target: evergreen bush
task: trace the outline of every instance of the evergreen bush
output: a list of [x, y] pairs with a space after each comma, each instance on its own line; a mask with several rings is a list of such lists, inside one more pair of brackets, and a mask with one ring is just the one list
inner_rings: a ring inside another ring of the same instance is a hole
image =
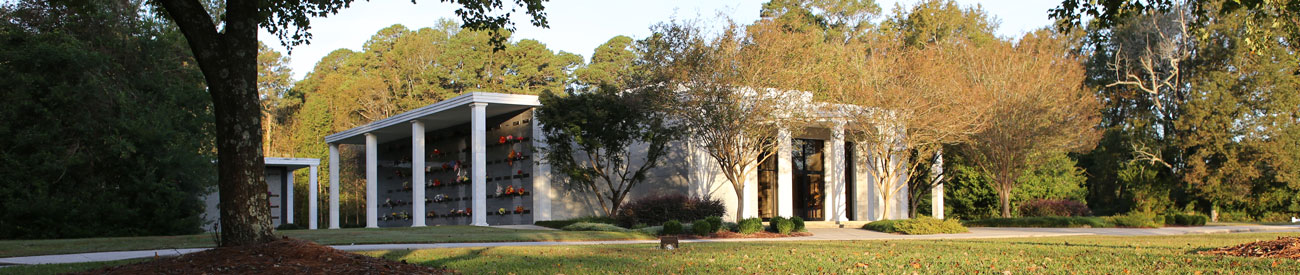
[[750, 218], [741, 220], [738, 225], [738, 232], [744, 234], [749, 234], [756, 233], [763, 230], [763, 226], [762, 222], [760, 218]]
[[711, 233], [716, 232], [712, 230], [715, 226], [712, 225], [708, 220], [704, 219], [700, 219], [695, 221], [691, 224], [692, 232], [698, 235], [703, 236], [707, 236]]
[[705, 219], [710, 223], [711, 227], [711, 232], [717, 232], [722, 229], [723, 229], [724, 224], [722, 218], [719, 216], [710, 216]]
[[683, 227], [681, 223], [675, 220], [669, 220], [671, 221], [664, 222], [661, 230], [659, 235], [678, 235], [683, 233]]
[[803, 232], [807, 231], [804, 220], [800, 217], [796, 216], [790, 218], [791, 221], [794, 227], [793, 231], [796, 232]]
[[670, 220], [691, 221], [712, 216], [722, 216], [725, 212], [724, 204], [720, 200], [691, 197], [678, 194], [649, 197], [631, 201], [622, 206], [615, 218], [620, 226], [629, 227], [641, 223], [653, 226], [661, 225]]

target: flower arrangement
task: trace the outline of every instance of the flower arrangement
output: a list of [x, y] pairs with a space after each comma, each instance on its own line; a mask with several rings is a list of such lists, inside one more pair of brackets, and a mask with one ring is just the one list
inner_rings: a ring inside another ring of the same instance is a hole
[[516, 206], [514, 213], [518, 214], [522, 214], [524, 212], [524, 208], [521, 206]]
[[458, 178], [457, 182], [462, 183], [466, 183], [470, 181], [469, 178], [470, 177], [464, 176], [463, 175]]
[[464, 215], [465, 214], [467, 216], [471, 216], [472, 214], [472, 208], [467, 208], [466, 207]]
[[525, 189], [521, 186], [515, 190], [515, 194], [520, 196], [525, 195]]
[[526, 138], [522, 136], [518, 136], [520, 137], [516, 137], [516, 142], [520, 142], [525, 141]]
[[435, 179], [431, 182], [433, 182], [432, 186], [436, 187], [440, 186], [444, 185], [443, 184], [440, 179]]
[[506, 195], [510, 195], [514, 193], [515, 192], [515, 188], [511, 185], [506, 188], [505, 193]]
[[499, 144], [505, 144], [507, 141], [507, 137], [505, 136], [501, 136], [498, 141], [499, 141]]
[[403, 183], [402, 190], [407, 191], [411, 191], [413, 187], [412, 188], [412, 183], [409, 181], [404, 181]]
[[443, 171], [448, 171], [452, 169], [452, 162], [446, 162], [441, 165]]
[[500, 185], [498, 183], [496, 186], [495, 192], [495, 196], [501, 196], [503, 191]]
[[435, 211], [431, 210], [427, 212], [426, 217], [428, 218], [432, 218], [437, 217], [437, 215]]
[[499, 208], [498, 213], [500, 215], [504, 215], [508, 213], [506, 209], [504, 208]]
[[433, 201], [437, 202], [441, 202], [446, 200], [447, 197], [443, 194], [438, 194], [433, 197]]

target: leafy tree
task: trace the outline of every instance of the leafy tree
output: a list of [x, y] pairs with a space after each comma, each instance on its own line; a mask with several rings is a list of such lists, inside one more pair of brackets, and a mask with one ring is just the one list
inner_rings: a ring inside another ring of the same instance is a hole
[[673, 105], [673, 117], [686, 131], [688, 145], [703, 151], [718, 164], [719, 170], [730, 184], [737, 197], [735, 219], [739, 220], [758, 214], [749, 212], [743, 198], [747, 191], [746, 181], [757, 169], [757, 165], [773, 154], [764, 154], [776, 150], [778, 131], [788, 128], [789, 120], [797, 114], [784, 107], [804, 98], [796, 94], [758, 87], [756, 79], [764, 67], [750, 60], [762, 60], [742, 51], [744, 37], [734, 25], [710, 40], [700, 27], [690, 24], [671, 23], [655, 26], [653, 35], [642, 42], [642, 68], [662, 75], [667, 87], [675, 87], [677, 100]]
[[292, 87], [291, 78], [291, 70], [288, 66], [289, 58], [259, 42], [258, 61], [258, 91], [262, 109], [262, 115], [264, 119], [263, 130], [265, 137], [265, 141], [263, 145], [263, 150], [267, 156], [275, 155], [279, 152], [286, 152], [276, 148], [273, 143], [277, 138], [276, 131], [286, 132], [279, 127], [290, 111], [301, 103], [300, 98], [296, 98], [289, 95]]
[[977, 89], [999, 92], [993, 97], [992, 118], [986, 128], [975, 135], [969, 145], [970, 155], [982, 170], [993, 175], [1001, 206], [1003, 217], [1011, 217], [1011, 193], [1018, 183], [1016, 179], [1033, 164], [1036, 156], [1056, 151], [1092, 149], [1096, 141], [1094, 129], [1098, 122], [1098, 102], [1095, 96], [1082, 90], [1083, 71], [1081, 64], [1067, 52], [1067, 42], [1060, 36], [1044, 31], [1025, 35], [1017, 45], [996, 45], [982, 47], [970, 64], [971, 70], [978, 70], [971, 74]]
[[203, 206], [199, 196], [208, 192], [215, 181], [212, 165], [212, 119], [202, 79], [177, 30], [165, 19], [149, 14], [138, 3], [123, 1], [25, 1], [0, 4], [0, 80], [6, 100], [0, 103], [0, 149], [0, 209], [0, 239], [65, 238], [117, 236], [193, 234], [201, 231]]
[[543, 104], [538, 110], [537, 119], [542, 123], [547, 143], [545, 158], [552, 168], [568, 177], [566, 184], [575, 189], [592, 193], [607, 216], [613, 216], [618, 213], [632, 188], [646, 182], [649, 171], [661, 163], [661, 158], [669, 152], [669, 142], [676, 140], [678, 129], [669, 121], [667, 111], [668, 93], [662, 88], [631, 82], [624, 85], [605, 83], [598, 88], [584, 91], [572, 91], [565, 94], [543, 93], [540, 99]]
[[[227, 0], [217, 14], [210, 13], [206, 5], [197, 0], [157, 0], [156, 4], [174, 21], [186, 38], [210, 91], [215, 119], [218, 162], [218, 184], [221, 204], [222, 246], [235, 246], [273, 241], [269, 209], [264, 202], [268, 199], [263, 171], [263, 154], [260, 148], [262, 138], [256, 87], [257, 77], [257, 34], [259, 26], [278, 36], [285, 46], [299, 45], [309, 40], [310, 17], [330, 15], [348, 6], [353, 0], [309, 1], [297, 0], [291, 1]], [[495, 30], [509, 25], [509, 13], [495, 15], [491, 12], [504, 8], [500, 0], [467, 0], [455, 2], [462, 6], [456, 12], [469, 28]], [[540, 0], [514, 0], [515, 3], [525, 7], [534, 25], [545, 26], [546, 20]]]
[[1033, 161], [1038, 164], [1026, 170], [1017, 179], [1018, 185], [1012, 192], [1012, 200], [1017, 203], [1037, 199], [1067, 199], [1082, 202], [1086, 201], [1085, 195], [1086, 191], [1084, 184], [1086, 177], [1083, 171], [1077, 167], [1075, 161], [1063, 152], [1051, 152], [1037, 156], [1045, 159]]
[[[918, 52], [915, 56], [899, 58], [897, 64], [912, 64], [918, 68], [931, 71], [927, 76], [936, 78], [929, 79], [901, 69], [890, 74], [908, 77], [897, 77], [894, 86], [907, 87], [907, 92], [891, 100], [874, 103], [894, 105], [889, 108], [907, 110], [918, 115], [908, 116], [916, 121], [900, 123], [911, 129], [902, 139], [913, 139], [907, 148], [895, 148], [895, 155], [904, 156], [891, 161], [906, 166], [907, 182], [905, 186], [890, 186], [894, 188], [908, 188], [910, 215], [915, 216], [921, 202], [925, 200], [934, 186], [942, 184], [945, 170], [933, 170], [934, 163], [942, 161], [943, 155], [940, 147], [945, 144], [954, 144], [965, 140], [982, 126], [987, 116], [989, 90], [969, 89], [971, 80], [947, 77], [959, 74], [954, 70], [967, 67], [968, 49], [994, 43], [998, 39], [992, 34], [998, 23], [979, 6], [963, 7], [952, 1], [933, 0], [920, 2], [909, 9], [899, 5], [880, 27], [882, 35], [888, 39], [896, 52]], [[897, 179], [897, 175], [882, 173], [881, 176]], [[878, 50], [889, 47], [872, 47]], [[945, 54], [934, 54], [942, 50]], [[879, 140], [866, 140], [873, 143]], [[910, 138], [921, 133], [926, 134]]]

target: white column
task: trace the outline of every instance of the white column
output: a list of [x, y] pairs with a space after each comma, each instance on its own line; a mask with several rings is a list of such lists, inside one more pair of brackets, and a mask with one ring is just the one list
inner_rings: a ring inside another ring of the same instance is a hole
[[319, 196], [318, 192], [318, 165], [310, 165], [308, 189], [309, 195], [307, 198], [308, 200], [308, 209], [309, 213], [308, 224], [309, 229], [313, 230], [318, 229], [318, 200]]
[[488, 226], [486, 219], [486, 125], [486, 103], [471, 103], [471, 146], [472, 160], [471, 165], [472, 197], [472, 221], [471, 225], [478, 226]]
[[366, 192], [365, 196], [366, 202], [366, 228], [378, 228], [377, 224], [378, 212], [377, 200], [378, 162], [378, 145], [377, 136], [371, 133], [365, 133], [365, 160], [366, 182]]
[[[757, 167], [752, 167], [750, 171], [743, 180], [744, 180], [744, 193], [742, 199], [744, 200], [742, 214], [743, 218], [753, 218], [758, 217], [758, 176]], [[757, 162], [752, 165], [757, 166]]]
[[329, 204], [329, 229], [339, 229], [339, 215], [340, 211], [339, 206], [339, 190], [340, 186], [339, 181], [339, 174], [340, 168], [339, 166], [340, 160], [338, 144], [330, 143], [329, 146]]
[[931, 192], [932, 196], [932, 203], [931, 216], [937, 219], [944, 219], [944, 187], [942, 183], [943, 181], [943, 167], [942, 148], [936, 151], [936, 155], [935, 162], [931, 168], [931, 177], [933, 184]]
[[418, 120], [411, 120], [412, 142], [412, 177], [411, 181], [412, 193], [412, 227], [422, 227], [426, 225], [425, 197], [425, 146], [425, 128], [423, 123]]
[[295, 170], [290, 169], [286, 166], [285, 173], [284, 192], [284, 202], [285, 206], [281, 208], [284, 212], [284, 220], [283, 224], [291, 224], [295, 223], [294, 218], [294, 197], [293, 190], [295, 183], [294, 175], [293, 174]]
[[792, 138], [789, 130], [783, 128], [778, 131], [777, 162], [777, 215], [783, 217], [791, 217], [795, 215], [793, 204], [793, 195], [794, 185], [793, 181], [792, 150]]
[[846, 216], [845, 175], [845, 156], [844, 121], [835, 121], [830, 132], [830, 145], [825, 148], [828, 157], [825, 165], [826, 193], [824, 205], [827, 221], [843, 221], [847, 220]]
[[533, 115], [533, 119], [531, 119], [532, 143], [533, 148], [532, 153], [533, 168], [532, 175], [532, 199], [533, 207], [531, 211], [534, 222], [539, 221], [547, 221], [552, 220], [551, 205], [552, 190], [550, 184], [550, 164], [545, 161], [544, 149], [546, 146], [546, 140], [541, 124], [536, 118], [536, 113], [534, 109]]
[[865, 157], [865, 150], [863, 144], [856, 144], [853, 151], [848, 153], [853, 154], [854, 163], [855, 167], [854, 172], [854, 181], [848, 184], [854, 184], [855, 198], [854, 204], [856, 209], [855, 220], [862, 221], [870, 221], [874, 220], [875, 214], [874, 202], [875, 190], [870, 177], [868, 161]]

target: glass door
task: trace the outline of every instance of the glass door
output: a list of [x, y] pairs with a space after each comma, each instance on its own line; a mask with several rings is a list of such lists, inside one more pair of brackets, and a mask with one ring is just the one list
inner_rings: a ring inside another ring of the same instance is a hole
[[758, 165], [758, 205], [759, 217], [766, 220], [776, 216], [777, 210], [777, 194], [776, 190], [777, 182], [777, 157], [771, 154], [771, 152], [767, 152], [759, 159], [766, 159]]
[[795, 186], [794, 203], [796, 214], [806, 220], [824, 220], [824, 200], [825, 196], [824, 183], [824, 155], [823, 151], [824, 140], [795, 139], [792, 143], [793, 147], [792, 158], [793, 169], [792, 174]]

